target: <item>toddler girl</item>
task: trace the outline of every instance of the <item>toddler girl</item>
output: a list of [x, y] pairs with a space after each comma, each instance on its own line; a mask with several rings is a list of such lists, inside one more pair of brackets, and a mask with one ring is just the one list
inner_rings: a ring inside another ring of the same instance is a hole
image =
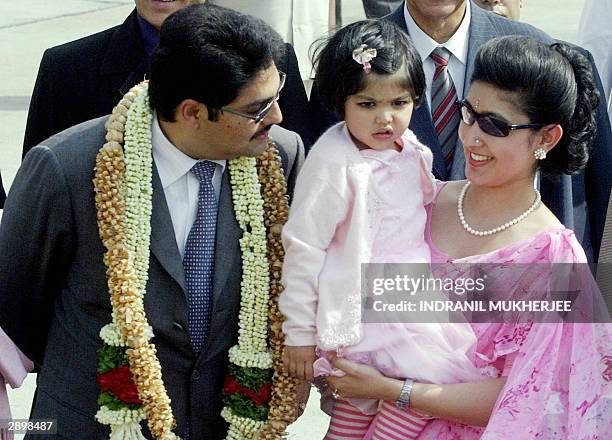
[[[387, 376], [439, 383], [462, 382], [481, 379], [480, 374], [469, 360], [475, 337], [468, 324], [361, 324], [361, 263], [430, 263], [430, 253], [424, 238], [426, 215], [424, 207], [433, 198], [432, 154], [408, 128], [413, 109], [423, 95], [425, 81], [420, 57], [400, 28], [390, 22], [366, 20], [349, 25], [336, 33], [316, 55], [317, 81], [323, 103], [343, 121], [327, 130], [312, 148], [298, 177], [289, 217], [282, 234], [286, 254], [283, 269], [284, 291], [278, 304], [286, 319], [282, 329], [286, 336], [285, 365], [290, 374], [305, 380], [318, 375], [343, 374], [332, 369], [327, 358], [336, 355], [373, 366]], [[363, 438], [376, 412], [381, 411], [375, 422], [381, 427], [374, 430], [374, 439], [398, 438], [415, 439], [427, 422], [426, 418], [399, 405], [354, 399], [346, 401], [335, 396], [327, 440]], [[314, 365], [315, 351], [321, 356]]]

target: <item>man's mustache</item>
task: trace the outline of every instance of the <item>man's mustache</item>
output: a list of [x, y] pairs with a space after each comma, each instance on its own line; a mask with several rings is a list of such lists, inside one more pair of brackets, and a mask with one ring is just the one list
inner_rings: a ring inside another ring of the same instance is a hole
[[272, 126], [273, 125], [268, 125], [255, 133], [251, 138], [251, 140], [253, 140], [264, 133], [269, 132]]

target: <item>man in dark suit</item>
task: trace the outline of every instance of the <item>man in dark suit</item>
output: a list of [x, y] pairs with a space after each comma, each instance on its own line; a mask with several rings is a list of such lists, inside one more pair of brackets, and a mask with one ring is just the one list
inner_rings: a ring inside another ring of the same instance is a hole
[[[133, 86], [143, 80], [149, 71], [151, 55], [159, 40], [159, 27], [167, 16], [191, 3], [201, 3], [203, 0], [179, 0], [169, 3], [146, 0], [135, 0], [136, 8], [122, 24], [87, 37], [46, 50], [42, 58], [30, 104], [24, 140], [22, 157], [33, 147], [52, 135], [81, 122], [108, 114], [119, 99]], [[292, 46], [286, 43], [285, 55], [279, 60], [278, 68], [287, 74], [286, 83], [279, 101], [284, 116], [282, 126], [301, 135], [307, 144], [312, 136], [307, 108], [307, 97], [299, 72], [297, 59]]]
[[[220, 416], [220, 394], [227, 366], [229, 349], [237, 338], [242, 262], [239, 241], [241, 231], [235, 218], [227, 161], [240, 156], [257, 156], [268, 146], [268, 136], [278, 144], [290, 191], [305, 153], [299, 135], [274, 125], [283, 119], [276, 99], [284, 78], [275, 65], [285, 45], [277, 34], [262, 21], [222, 8], [200, 3], [179, 11], [166, 21], [161, 30], [161, 42], [152, 59], [149, 97], [154, 113], [150, 135], [152, 147], [152, 205], [150, 251], [145, 308], [177, 426], [175, 433], [194, 439], [223, 439], [227, 428]], [[79, 124], [44, 141], [27, 155], [16, 177], [0, 225], [0, 326], [26, 355], [40, 367], [37, 391], [31, 415], [32, 419], [57, 419], [59, 438], [82, 440], [108, 439], [108, 428], [94, 421], [100, 389], [96, 381], [100, 329], [111, 321], [111, 307], [103, 259], [104, 249], [98, 233], [93, 183], [95, 157], [105, 140], [107, 116]], [[189, 254], [193, 265], [184, 267], [188, 249], [199, 248], [202, 242], [191, 242], [188, 233], [204, 226], [196, 220], [214, 203], [216, 207], [216, 228], [211, 256]], [[212, 264], [209, 321], [194, 312], [189, 272]], [[209, 206], [202, 211], [202, 187], [195, 170], [201, 163], [212, 169], [207, 187]], [[195, 347], [194, 336], [202, 327], [208, 321], [203, 346]]]
[[[405, 4], [385, 18], [395, 23], [406, 31], [416, 46], [423, 60], [428, 83], [426, 88], [431, 89], [434, 65], [429, 56], [436, 46], [448, 47], [451, 54], [449, 61], [450, 76], [459, 99], [467, 95], [476, 53], [482, 44], [495, 37], [517, 34], [530, 36], [539, 40], [552, 43], [553, 39], [543, 32], [527, 24], [509, 20], [480, 8], [468, 0], [406, 0]], [[585, 170], [576, 176], [564, 176], [557, 182], [542, 177], [539, 183], [543, 201], [567, 227], [573, 229], [591, 261], [597, 261], [609, 195], [612, 184], [612, 136], [604, 101], [600, 100], [597, 116], [597, 135], [594, 141], [591, 156]], [[457, 139], [451, 163], [446, 166], [431, 114], [429, 96], [419, 108], [414, 111], [410, 126], [421, 141], [431, 149], [434, 155], [433, 173], [441, 180], [464, 179], [465, 162], [462, 143]], [[315, 87], [311, 96], [311, 113], [319, 125], [316, 130], [319, 134], [326, 126], [320, 123], [331, 124], [329, 117], [322, 116], [322, 111]], [[584, 52], [596, 70], [589, 52]], [[596, 78], [602, 97], [601, 83], [597, 74]]]

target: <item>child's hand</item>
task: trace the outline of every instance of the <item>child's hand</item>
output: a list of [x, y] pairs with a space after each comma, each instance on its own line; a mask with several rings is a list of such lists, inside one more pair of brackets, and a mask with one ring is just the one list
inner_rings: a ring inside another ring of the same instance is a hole
[[285, 346], [283, 357], [285, 371], [291, 376], [304, 380], [313, 380], [313, 364], [316, 358], [315, 353], [315, 346]]

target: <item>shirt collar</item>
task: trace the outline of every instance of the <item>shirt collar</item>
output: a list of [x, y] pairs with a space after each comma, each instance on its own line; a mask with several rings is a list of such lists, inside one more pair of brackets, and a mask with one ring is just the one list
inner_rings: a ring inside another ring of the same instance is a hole
[[137, 13], [137, 20], [140, 33], [143, 43], [145, 51], [146, 57], [147, 65], [150, 65], [152, 54], [154, 50], [159, 43], [159, 31], [142, 17]]
[[468, 45], [469, 35], [469, 28], [471, 20], [471, 2], [466, 0], [466, 9], [465, 14], [459, 27], [447, 42], [440, 44], [434, 40], [420, 28], [409, 13], [406, 2], [404, 8], [404, 16], [409, 35], [419, 54], [423, 60], [427, 60], [429, 56], [436, 47], [444, 47], [450, 51], [452, 55], [465, 65], [467, 64]]
[[[190, 172], [191, 168], [199, 161], [192, 158], [181, 151], [169, 140], [163, 132], [157, 118], [157, 116], [154, 112], [151, 131], [152, 133], [152, 148], [156, 166], [163, 188], [165, 189]], [[223, 173], [226, 165], [227, 160], [209, 160], [221, 166], [221, 173]]]

